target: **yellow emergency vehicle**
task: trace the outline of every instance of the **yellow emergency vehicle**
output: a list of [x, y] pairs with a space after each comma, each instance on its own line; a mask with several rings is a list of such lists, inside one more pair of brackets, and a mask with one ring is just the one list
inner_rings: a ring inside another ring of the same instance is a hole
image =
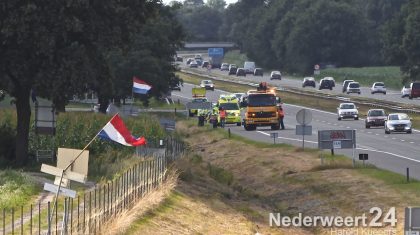
[[[201, 103], [208, 102], [208, 100], [206, 97], [206, 89], [204, 88], [199, 87], [195, 87], [193, 88], [192, 89], [192, 102], [195, 103]], [[189, 117], [197, 116], [200, 110], [198, 109], [189, 109], [188, 111]]]
[[[220, 95], [220, 96], [217, 103], [217, 109], [223, 108], [226, 112], [226, 116], [225, 121], [226, 124], [237, 124], [237, 126], [241, 126], [241, 112], [239, 104], [239, 101], [235, 95]], [[218, 114], [218, 121], [220, 124], [220, 117]]]

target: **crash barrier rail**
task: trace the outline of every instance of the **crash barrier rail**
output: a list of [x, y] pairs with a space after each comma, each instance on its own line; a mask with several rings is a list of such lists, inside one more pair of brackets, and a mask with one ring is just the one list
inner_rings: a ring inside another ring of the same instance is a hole
[[[103, 184], [97, 185], [86, 191], [79, 193], [76, 198], [64, 198], [60, 197], [56, 206], [51, 202], [41, 202], [18, 208], [4, 209], [0, 209], [0, 234], [107, 234], [102, 230], [104, 225], [118, 217], [125, 211], [131, 208], [142, 198], [155, 189], [164, 182], [168, 168], [170, 163], [183, 156], [185, 147], [184, 143], [169, 137], [165, 142], [164, 147], [164, 154], [159, 156], [145, 158], [143, 161], [131, 167], [118, 177], [111, 181]], [[53, 213], [52, 221], [48, 220]]]
[[[393, 110], [398, 112], [402, 112], [420, 114], [420, 108], [410, 107], [411, 108], [402, 107], [403, 104], [399, 104], [387, 103], [383, 101], [377, 101], [376, 103], [365, 101], [351, 100], [350, 98], [337, 95], [333, 95], [322, 93], [311, 92], [307, 91], [303, 91], [296, 88], [288, 87], [283, 87], [281, 88], [277, 88], [278, 91], [282, 91], [300, 95], [315, 97], [325, 99], [330, 99], [340, 101], [352, 102], [356, 104], [370, 106], [376, 108], [383, 108]], [[189, 70], [181, 69], [181, 72], [193, 75], [204, 77], [215, 80], [246, 85], [253, 87], [258, 87], [259, 84], [247, 81], [227, 79], [218, 77], [203, 73], [199, 73], [195, 72]]]

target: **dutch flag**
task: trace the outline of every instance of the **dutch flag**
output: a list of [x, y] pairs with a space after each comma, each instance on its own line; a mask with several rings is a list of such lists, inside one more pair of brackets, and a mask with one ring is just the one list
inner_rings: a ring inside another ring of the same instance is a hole
[[134, 93], [143, 94], [147, 94], [147, 92], [153, 87], [151, 86], [142, 80], [136, 77], [133, 77], [133, 91]]
[[130, 132], [126, 127], [123, 121], [117, 113], [103, 128], [99, 133], [98, 136], [103, 139], [108, 140], [114, 141], [126, 146], [137, 146], [146, 144], [146, 139], [143, 137], [135, 138], [137, 137], [132, 136]]

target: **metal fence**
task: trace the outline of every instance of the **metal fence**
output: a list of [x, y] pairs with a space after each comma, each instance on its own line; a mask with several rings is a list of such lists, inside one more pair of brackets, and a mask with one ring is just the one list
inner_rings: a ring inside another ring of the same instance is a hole
[[[174, 139], [170, 138], [165, 140], [163, 153], [159, 156], [145, 157], [143, 161], [133, 166], [117, 178], [112, 181], [105, 184], [95, 186], [94, 188], [78, 194], [76, 198], [60, 198], [55, 206], [50, 202], [37, 204], [19, 208], [7, 209], [1, 209], [0, 219], [1, 223], [0, 234], [90, 234], [105, 233], [101, 229], [102, 225], [118, 216], [124, 211], [130, 208], [140, 199], [160, 185], [165, 179], [168, 167], [171, 162], [183, 156], [185, 147], [183, 143]], [[53, 221], [48, 220], [53, 213]]]

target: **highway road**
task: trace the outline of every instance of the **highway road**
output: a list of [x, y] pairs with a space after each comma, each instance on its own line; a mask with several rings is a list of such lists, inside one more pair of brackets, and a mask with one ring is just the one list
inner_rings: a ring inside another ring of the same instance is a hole
[[[380, 168], [387, 169], [397, 173], [405, 175], [408, 166], [410, 169], [410, 176], [420, 180], [420, 131], [414, 129], [413, 134], [396, 134], [386, 135], [383, 128], [377, 128], [365, 129], [363, 120], [349, 120], [337, 121], [337, 114], [319, 110], [307, 108], [312, 111], [313, 120], [311, 124], [313, 132], [311, 136], [305, 136], [305, 147], [317, 148], [317, 134], [318, 130], [339, 130], [352, 129], [356, 130], [356, 139], [357, 147], [355, 150], [355, 155], [358, 160], [358, 153], [365, 153], [369, 154], [369, 158], [368, 163], [372, 164]], [[256, 131], [245, 131], [243, 127], [238, 127], [235, 125], [227, 125], [231, 132], [254, 140], [266, 142], [274, 142], [269, 133], [278, 132], [277, 143], [285, 143], [300, 146], [302, 145], [302, 137], [295, 134], [296, 118], [296, 113], [304, 107], [288, 104], [284, 104], [285, 114], [285, 130], [272, 131], [269, 127], [258, 127]], [[191, 88], [194, 86], [190, 84], [185, 84], [181, 92], [173, 90], [172, 95], [175, 99], [179, 98], [183, 102], [188, 102], [191, 98]], [[216, 88], [216, 91], [207, 91], [207, 97], [209, 101], [216, 102], [219, 95], [229, 93]], [[352, 149], [336, 149], [335, 153], [352, 157]]]
[[[371, 94], [370, 87], [361, 87], [361, 94], [348, 94], [342, 93], [342, 83], [337, 81], [335, 87], [331, 91], [326, 89], [318, 90], [319, 84], [317, 80], [316, 88], [308, 87], [302, 88], [302, 79], [291, 78], [287, 76], [283, 76], [281, 80], [270, 80], [270, 75], [271, 71], [265, 71], [263, 77], [259, 76], [254, 76], [248, 73], [246, 77], [238, 77], [234, 75], [228, 75], [228, 71], [221, 71], [218, 69], [211, 69], [211, 75], [227, 78], [237, 79], [239, 78], [246, 81], [257, 83], [264, 81], [269, 83], [278, 87], [288, 87], [299, 88], [305, 90], [312, 91], [316, 91], [325, 94], [334, 95], [338, 95], [351, 98], [354, 97], [362, 97], [391, 102], [402, 103], [407, 104], [416, 105], [420, 106], [420, 99], [418, 98], [411, 100], [407, 98], [401, 98], [401, 90], [395, 90], [387, 88], [387, 95], [377, 93], [375, 94]], [[198, 68], [196, 69], [192, 69], [197, 71], [206, 72], [206, 68]], [[185, 63], [179, 63], [181, 68], [189, 68]]]

